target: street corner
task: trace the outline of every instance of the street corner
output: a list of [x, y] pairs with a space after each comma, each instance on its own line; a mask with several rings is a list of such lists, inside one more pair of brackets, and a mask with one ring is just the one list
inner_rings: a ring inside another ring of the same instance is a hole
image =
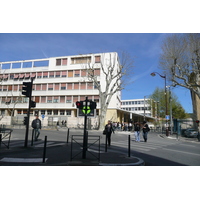
[[145, 162], [140, 158], [132, 156], [128, 157], [128, 156], [124, 154], [114, 153], [108, 153], [104, 156], [102, 156], [101, 161], [99, 164], [99, 166], [144, 166], [145, 164]]

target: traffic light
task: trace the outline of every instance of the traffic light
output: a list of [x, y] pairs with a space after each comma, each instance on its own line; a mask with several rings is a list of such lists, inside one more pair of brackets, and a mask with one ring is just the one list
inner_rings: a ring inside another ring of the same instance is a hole
[[32, 87], [32, 82], [23, 82], [22, 93], [22, 95], [25, 95], [27, 97], [31, 97]]
[[196, 120], [196, 123], [199, 124], [199, 120]]
[[31, 100], [31, 108], [37, 107], [36, 106], [36, 102]]
[[25, 116], [23, 122], [24, 125], [27, 125], [28, 123], [28, 118], [29, 117]]
[[96, 109], [96, 102], [90, 101], [90, 110], [92, 110]]
[[80, 109], [84, 108], [83, 107], [83, 101], [77, 101], [76, 103], [76, 107]]

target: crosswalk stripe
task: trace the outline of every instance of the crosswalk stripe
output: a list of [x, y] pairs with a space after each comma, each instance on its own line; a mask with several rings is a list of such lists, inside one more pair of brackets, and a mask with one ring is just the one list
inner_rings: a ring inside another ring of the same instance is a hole
[[[38, 163], [43, 162], [43, 158], [11, 158], [5, 157], [0, 160], [2, 162], [8, 162], [23, 163]], [[45, 158], [45, 162], [46, 162], [48, 158]]]

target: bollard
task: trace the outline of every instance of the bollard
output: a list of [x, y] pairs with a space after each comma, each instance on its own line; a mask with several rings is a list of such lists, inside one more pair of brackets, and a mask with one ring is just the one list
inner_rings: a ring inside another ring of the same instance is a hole
[[32, 135], [31, 146], [33, 146], [34, 134], [35, 130], [34, 132], [34, 128], [32, 131]]
[[128, 137], [128, 157], [130, 157], [130, 134]]
[[107, 152], [107, 135], [106, 133], [105, 140], [105, 152]]
[[43, 155], [43, 163], [45, 163], [46, 151], [46, 146], [47, 140], [47, 136], [45, 136], [44, 146]]
[[69, 140], [69, 129], [68, 127], [67, 138], [67, 144]]

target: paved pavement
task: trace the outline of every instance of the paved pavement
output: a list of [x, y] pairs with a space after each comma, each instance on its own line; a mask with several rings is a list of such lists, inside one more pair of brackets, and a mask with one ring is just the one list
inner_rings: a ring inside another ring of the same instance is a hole
[[[82, 157], [82, 143], [75, 139], [74, 139], [73, 143], [69, 142], [53, 142], [51, 141], [46, 144], [47, 147], [45, 152], [44, 144], [44, 140], [39, 140], [31, 146], [30, 140], [27, 148], [20, 146], [10, 147], [8, 150], [2, 143], [0, 150], [0, 165], [3, 166], [141, 166], [146, 164], [141, 158], [130, 156], [129, 158], [128, 154], [121, 153], [112, 149], [112, 145], [108, 148], [106, 153], [105, 150], [105, 146], [102, 146], [99, 148], [98, 144], [96, 144], [96, 150], [90, 148], [90, 143], [88, 149], [86, 153], [86, 157], [84, 160]], [[164, 134], [160, 134], [160, 137], [163, 137], [167, 139], [175, 139], [182, 140], [187, 138], [178, 137], [177, 139], [176, 135], [171, 135], [167, 138]], [[124, 134], [131, 134], [129, 132], [123, 133]], [[94, 143], [99, 143], [96, 140]]]

